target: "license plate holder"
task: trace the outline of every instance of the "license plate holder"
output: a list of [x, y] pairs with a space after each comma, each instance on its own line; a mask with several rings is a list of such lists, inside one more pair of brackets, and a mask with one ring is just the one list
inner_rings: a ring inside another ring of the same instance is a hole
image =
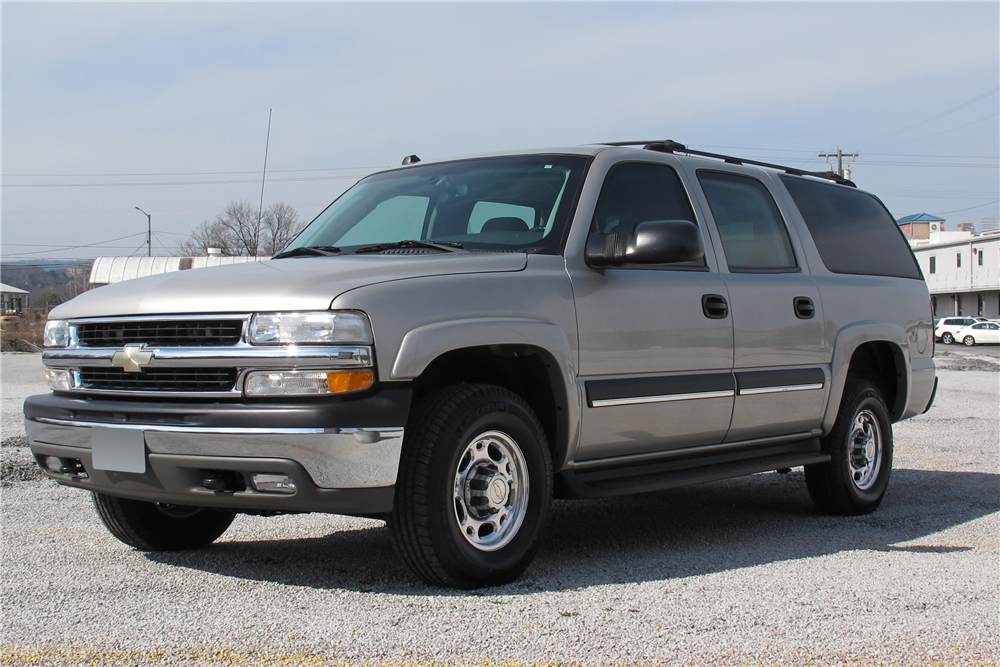
[[92, 464], [94, 468], [99, 470], [134, 473], [146, 473], [146, 458], [144, 433], [141, 429], [100, 427], [94, 426], [92, 430]]

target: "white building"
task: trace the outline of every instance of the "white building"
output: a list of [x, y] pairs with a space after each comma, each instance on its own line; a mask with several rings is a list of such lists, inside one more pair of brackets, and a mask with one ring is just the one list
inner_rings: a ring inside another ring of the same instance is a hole
[[232, 256], [226, 257], [213, 253], [208, 256], [194, 257], [98, 257], [92, 265], [88, 282], [95, 287], [151, 275], [215, 266], [266, 260], [269, 257]]
[[936, 317], [960, 315], [1000, 318], [1000, 232], [990, 232], [976, 236], [966, 232], [951, 232], [932, 236], [929, 240], [911, 240], [913, 250], [927, 283], [932, 299], [932, 309]]
[[0, 315], [15, 315], [20, 316], [23, 310], [29, 307], [28, 299], [29, 297], [29, 292], [6, 284], [0, 283], [0, 311]]

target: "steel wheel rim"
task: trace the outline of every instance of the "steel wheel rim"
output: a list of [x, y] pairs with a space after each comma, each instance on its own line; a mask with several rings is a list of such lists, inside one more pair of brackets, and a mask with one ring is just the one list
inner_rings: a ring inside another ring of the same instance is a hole
[[529, 493], [529, 481], [525, 459], [515, 440], [508, 434], [498, 431], [488, 431], [473, 437], [461, 454], [455, 473], [453, 502], [455, 519], [460, 533], [469, 544], [480, 551], [495, 551], [504, 547], [514, 538], [526, 515]]
[[853, 482], [857, 488], [863, 491], [870, 489], [875, 483], [878, 477], [882, 461], [882, 438], [881, 429], [877, 418], [871, 410], [866, 409], [859, 412], [856, 416], [853, 423], [849, 443], [849, 463]]

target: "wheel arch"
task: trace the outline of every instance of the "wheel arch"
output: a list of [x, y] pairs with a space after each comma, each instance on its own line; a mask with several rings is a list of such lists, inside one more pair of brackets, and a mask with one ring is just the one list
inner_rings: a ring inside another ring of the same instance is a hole
[[832, 364], [832, 375], [830, 399], [823, 422], [823, 430], [828, 433], [834, 424], [848, 377], [868, 380], [878, 387], [886, 402], [891, 420], [895, 422], [903, 418], [909, 400], [910, 382], [910, 361], [908, 351], [908, 337], [903, 329], [897, 325], [876, 321], [872, 322], [858, 322], [842, 329], [837, 335]]
[[521, 396], [532, 408], [541, 422], [549, 442], [554, 468], [558, 470], [577, 434], [580, 406], [573, 379], [575, 375], [574, 353], [564, 331], [555, 324], [528, 318], [483, 318], [437, 323], [413, 329], [404, 336], [391, 371], [393, 381], [411, 381], [414, 389], [413, 404], [436, 389], [450, 384], [481, 383], [503, 387]]

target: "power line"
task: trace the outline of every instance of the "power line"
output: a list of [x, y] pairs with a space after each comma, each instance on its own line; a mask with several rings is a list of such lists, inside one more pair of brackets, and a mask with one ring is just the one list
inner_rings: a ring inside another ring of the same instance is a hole
[[[56, 187], [118, 187], [178, 185], [182, 186], [199, 185], [221, 185], [251, 183], [257, 183], [257, 179], [235, 179], [233, 180], [199, 181], [177, 181], [128, 183], [124, 182], [114, 183], [68, 183], [46, 184], [39, 183], [29, 184], [18, 184], [2, 183], [3, 188], [33, 188]], [[344, 180], [356, 180], [364, 176], [354, 175], [347, 176], [326, 176], [271, 179], [267, 182], [298, 182]]]
[[1000, 203], [1000, 200], [996, 200], [991, 202], [977, 206], [961, 209], [949, 211], [942, 212], [942, 214], [946, 214], [955, 213], [973, 210], [990, 206], [995, 204]]
[[[145, 233], [138, 233], [103, 241], [88, 244], [72, 246], [55, 246], [60, 248], [60, 251], [80, 249], [85, 248], [98, 247], [103, 245], [109, 243], [139, 236], [145, 236]], [[44, 250], [42, 251], [38, 251], [8, 254], [9, 257], [18, 256], [43, 254], [47, 252], [54, 252], [49, 250]], [[145, 244], [145, 239], [142, 243]]]
[[[212, 175], [256, 175], [262, 173], [255, 171], [222, 171], [218, 172], [174, 172], [152, 173], [16, 173], [3, 173], [3, 177], [44, 177], [48, 176], [59, 177], [126, 177], [133, 176], [137, 177], [164, 176], [189, 176]], [[391, 168], [390, 166], [370, 166], [327, 168], [293, 169], [279, 170], [272, 169], [271, 173], [293, 173], [331, 171], [359, 171]]]
[[891, 147], [900, 146], [918, 141], [922, 141], [964, 128], [981, 122], [1000, 115], [1000, 112], [997, 112], [971, 122], [923, 137], [916, 139], [912, 139], [888, 146]]
[[962, 104], [919, 122], [893, 131], [857, 142], [861, 144], [874, 142], [900, 134], [940, 119], [967, 107], [1000, 91], [1000, 86]]

